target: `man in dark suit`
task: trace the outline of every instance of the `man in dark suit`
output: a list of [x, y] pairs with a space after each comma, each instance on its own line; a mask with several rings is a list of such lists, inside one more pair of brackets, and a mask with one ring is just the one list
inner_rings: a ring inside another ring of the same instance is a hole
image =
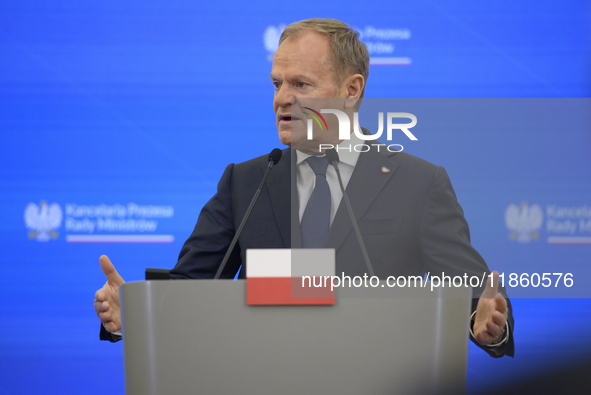
[[[340, 21], [313, 19], [292, 24], [285, 29], [273, 62], [271, 78], [275, 88], [274, 104], [280, 141], [292, 148], [284, 151], [284, 157], [272, 171], [222, 276], [231, 278], [245, 262], [246, 250], [250, 248], [291, 248], [306, 247], [306, 209], [318, 200], [317, 186], [326, 185], [322, 199], [327, 199], [326, 231], [316, 246], [336, 249], [336, 272], [352, 276], [367, 272], [349, 216], [343, 204], [333, 168], [325, 163], [321, 171], [313, 163], [324, 161], [320, 143], [344, 148], [360, 141], [353, 133], [349, 140], [342, 140], [334, 131], [339, 129], [328, 125], [332, 133], [315, 134], [313, 139], [308, 139], [303, 127], [302, 102], [329, 98], [345, 112], [352, 113], [363, 94], [368, 74], [369, 54], [353, 30]], [[364, 154], [346, 148], [340, 159], [345, 186], [377, 276], [441, 275], [478, 276], [489, 272], [485, 262], [470, 244], [468, 227], [445, 170], [406, 153], [396, 153], [377, 145]], [[171, 272], [177, 278], [212, 278], [218, 267], [253, 196], [268, 163], [265, 155], [237, 165], [229, 165], [221, 178], [216, 195], [204, 206], [193, 232], [181, 250], [178, 263]], [[513, 355], [512, 316], [504, 291], [497, 293], [497, 274], [485, 290], [476, 290], [472, 317], [474, 342], [493, 356]], [[95, 307], [101, 321], [101, 339], [117, 340], [111, 333], [120, 329], [118, 286], [124, 282], [106, 256], [99, 259], [108, 281], [95, 295]]]

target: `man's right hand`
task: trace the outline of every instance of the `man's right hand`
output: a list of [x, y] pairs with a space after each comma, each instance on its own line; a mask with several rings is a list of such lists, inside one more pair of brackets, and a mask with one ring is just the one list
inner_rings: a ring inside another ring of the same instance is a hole
[[96, 291], [94, 304], [96, 312], [105, 329], [110, 332], [115, 332], [121, 329], [121, 321], [119, 295], [119, 285], [126, 283], [118, 273], [108, 257], [106, 255], [102, 255], [99, 260], [102, 269], [108, 280], [103, 287]]

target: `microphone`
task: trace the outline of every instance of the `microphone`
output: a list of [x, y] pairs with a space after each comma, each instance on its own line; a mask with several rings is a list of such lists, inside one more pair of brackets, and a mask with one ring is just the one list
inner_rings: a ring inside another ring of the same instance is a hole
[[[269, 153], [268, 160], [270, 162], [274, 162], [272, 163], [277, 164], [280, 160], [282, 156], [282, 150], [275, 148], [275, 150], [274, 148], [270, 154]], [[269, 168], [273, 166], [271, 164]]]
[[273, 166], [279, 162], [282, 156], [282, 152], [279, 148], [274, 148], [268, 157], [268, 165], [266, 171], [262, 180], [251, 202], [227, 251], [220, 266], [217, 271], [214, 277], [215, 280], [219, 279], [220, 276], [229, 259], [229, 258], [242, 231], [259, 196], [262, 189]]
[[334, 148], [325, 151], [326, 158], [330, 164], [332, 164], [335, 169], [343, 196], [344, 199], [358, 240], [362, 251], [363, 257], [370, 275], [373, 276], [375, 275], [373, 268], [370, 262], [369, 257], [355, 218], [350, 203], [348, 196], [344, 188], [340, 172], [338, 166], [339, 158], [338, 154]]

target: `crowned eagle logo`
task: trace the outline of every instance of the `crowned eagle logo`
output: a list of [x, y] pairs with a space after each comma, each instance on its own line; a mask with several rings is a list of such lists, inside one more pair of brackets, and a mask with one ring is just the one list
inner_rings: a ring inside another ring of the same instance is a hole
[[58, 234], [55, 230], [61, 226], [63, 215], [62, 209], [56, 202], [48, 205], [46, 201], [41, 201], [39, 205], [31, 202], [25, 207], [24, 218], [25, 224], [29, 230], [28, 235], [30, 239], [35, 239], [38, 241], [45, 242], [58, 237]]
[[529, 206], [527, 202], [522, 202], [519, 207], [515, 204], [510, 204], [505, 211], [505, 222], [508, 229], [512, 231], [509, 235], [510, 240], [516, 240], [521, 243], [527, 243], [532, 240], [539, 240], [539, 231], [542, 225], [543, 219], [543, 213], [540, 205], [536, 204]]

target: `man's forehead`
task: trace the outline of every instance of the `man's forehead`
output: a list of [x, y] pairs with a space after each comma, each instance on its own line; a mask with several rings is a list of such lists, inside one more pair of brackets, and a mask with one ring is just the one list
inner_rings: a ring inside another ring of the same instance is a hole
[[279, 46], [274, 57], [274, 61], [309, 61], [313, 58], [315, 59], [328, 57], [330, 50], [330, 40], [324, 35], [314, 31], [309, 31], [295, 37], [287, 37]]
[[317, 81], [328, 73], [332, 73], [332, 68], [328, 62], [319, 62], [315, 64], [311, 64], [305, 61], [279, 62], [274, 61], [270, 75], [271, 80], [276, 80], [297, 81], [310, 82]]
[[325, 34], [318, 32], [314, 30], [306, 30], [293, 35], [289, 36], [279, 45], [278, 49], [284, 46], [288, 45], [294, 47], [300, 47], [308, 48], [321, 46], [327, 51], [330, 47], [330, 42], [329, 38]]
[[[296, 37], [289, 37], [283, 41], [274, 55], [271, 76], [271, 78], [279, 79], [283, 76], [278, 75], [291, 71], [294, 75], [290, 76], [291, 78], [302, 77], [310, 74], [310, 72], [318, 72], [320, 68], [328, 71], [332, 67], [329, 61], [330, 45], [327, 37], [315, 31], [310, 31]], [[308, 69], [309, 73], [301, 72]]]

